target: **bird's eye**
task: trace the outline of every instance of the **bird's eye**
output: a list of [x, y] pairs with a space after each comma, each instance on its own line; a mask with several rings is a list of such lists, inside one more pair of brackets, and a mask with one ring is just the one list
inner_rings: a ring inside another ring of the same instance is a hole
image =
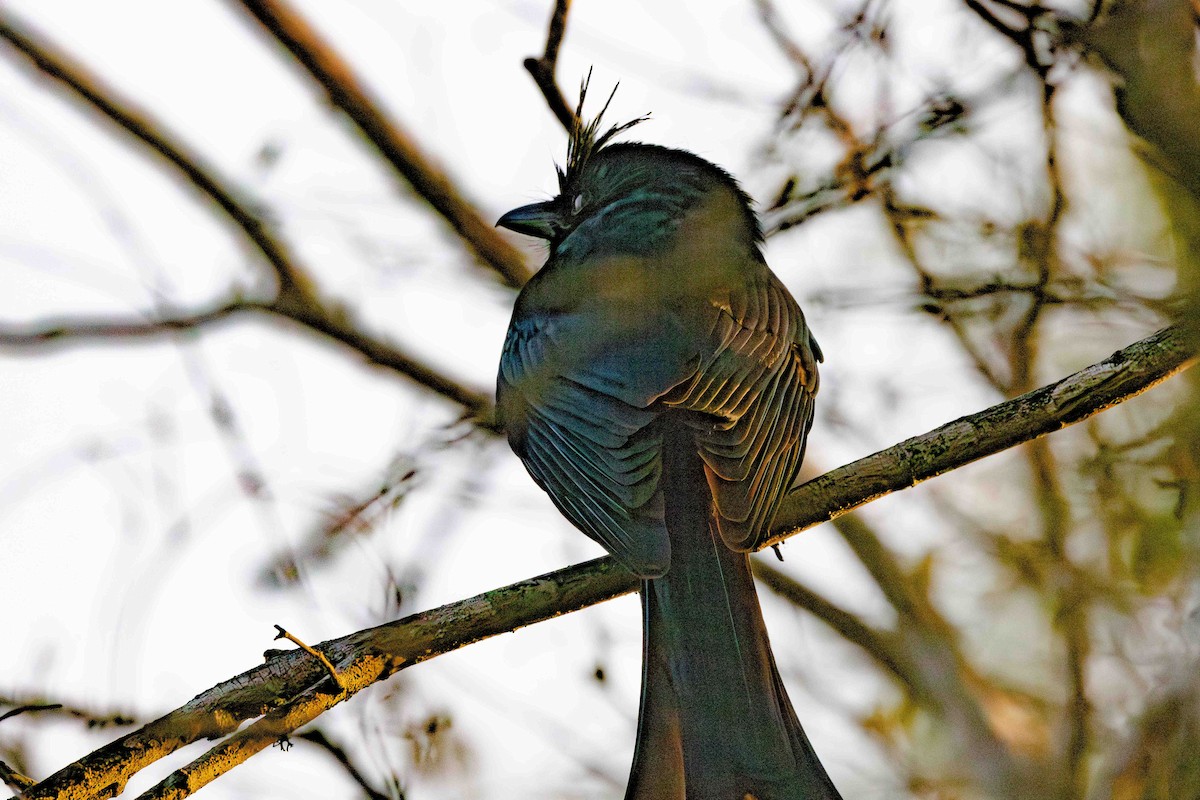
[[572, 213], [579, 213], [584, 205], [584, 198], [582, 194], [577, 194], [574, 198], [572, 205]]

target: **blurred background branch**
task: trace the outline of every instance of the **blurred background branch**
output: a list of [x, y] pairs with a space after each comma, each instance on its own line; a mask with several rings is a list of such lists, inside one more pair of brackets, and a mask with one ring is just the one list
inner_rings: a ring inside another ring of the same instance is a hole
[[530, 57], [525, 59], [523, 65], [534, 81], [544, 98], [548, 107], [566, 131], [572, 131], [577, 122], [575, 113], [565, 98], [557, 82], [556, 73], [559, 52], [565, 33], [570, 4], [570, 0], [556, 0], [548, 26], [544, 54], [539, 58]]
[[384, 113], [378, 101], [372, 98], [352, 69], [302, 16], [282, 0], [240, 0], [240, 4], [298, 61], [327, 94], [334, 105], [342, 110], [379, 154], [431, 207], [449, 223], [460, 238], [472, 247], [481, 260], [498, 274], [509, 286], [520, 287], [532, 275], [521, 256], [503, 237], [491, 223], [483, 220], [479, 212], [463, 197], [459, 188], [419, 147], [413, 137], [399, 126], [395, 119]]
[[[225, 179], [148, 115], [104, 85], [70, 57], [41, 41], [11, 14], [0, 12], [0, 35], [44, 73], [53, 78], [165, 160], [230, 218], [274, 270], [279, 285], [274, 299], [266, 303], [234, 303], [221, 310], [191, 316], [200, 325], [236, 311], [267, 309], [356, 350], [370, 362], [394, 371], [463, 406], [466, 411], [492, 426], [491, 398], [470, 391], [392, 345], [362, 332], [348, 317], [348, 311], [322, 300], [307, 268], [301, 266], [285, 243], [274, 234], [273, 226], [254, 209], [254, 203], [241, 200]], [[0, 343], [26, 344], [54, 339], [93, 337], [103, 328], [103, 336], [128, 335], [173, 331], [185, 326], [186, 320], [159, 320], [144, 325], [52, 322], [26, 333], [8, 332]], [[444, 189], [437, 197], [455, 199], [445, 180], [435, 175], [428, 183]], [[516, 257], [510, 247], [504, 252]]]

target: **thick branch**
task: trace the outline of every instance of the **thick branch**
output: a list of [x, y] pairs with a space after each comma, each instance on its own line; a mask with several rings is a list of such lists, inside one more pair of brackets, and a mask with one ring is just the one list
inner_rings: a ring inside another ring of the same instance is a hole
[[369, 92], [350, 66], [321, 36], [312, 26], [283, 0], [240, 0], [240, 4], [275, 38], [279, 41], [323, 88], [333, 104], [344, 112], [364, 136], [416, 193], [433, 207], [486, 264], [498, 273], [509, 286], [520, 287], [529, 279], [530, 273], [520, 253], [501, 236], [493, 225], [483, 219], [477, 209], [465, 199], [448, 175], [423, 152], [412, 136], [382, 110], [382, 106]]
[[[231, 735], [247, 719], [263, 717], [157, 788], [155, 796], [175, 796], [207, 781], [365, 687], [406, 667], [491, 636], [510, 631], [634, 591], [639, 581], [607, 557], [555, 572], [319, 645], [345, 682], [345, 691], [333, 692], [324, 666], [301, 651], [291, 651], [204, 693], [176, 711], [70, 765], [28, 791], [25, 799], [84, 797], [123, 786], [129, 777], [145, 766], [192, 741]], [[1155, 385], [1188, 366], [1196, 353], [1196, 339], [1177, 327], [1162, 330], [1056, 383], [949, 424], [808, 482], [791, 493], [777, 521], [773, 543], [881, 496], [1084, 419]], [[877, 641], [878, 657], [895, 672], [905, 667]]]
[[770, 545], [873, 500], [1080, 421], [1149, 389], [1190, 365], [1196, 354], [1195, 336], [1178, 326], [1170, 327], [1114, 353], [1110, 357], [1057, 382], [920, 435], [825, 474], [796, 488], [785, 500], [773, 523], [777, 531], [763, 546]]
[[182, 707], [85, 757], [35, 786], [21, 798], [81, 798], [119, 793], [132, 774], [190, 742], [232, 735], [245, 720], [263, 717], [156, 787], [151, 796], [183, 796], [175, 792], [184, 787], [196, 788], [366, 687], [406, 667], [494, 635], [504, 633], [634, 591], [639, 581], [608, 558], [601, 558], [317, 645], [337, 669], [347, 689], [338, 692], [321, 663], [299, 649], [274, 654], [267, 662], [203, 693]]
[[0, 761], [0, 781], [16, 792], [20, 792], [34, 785], [34, 781], [30, 778], [2, 761]]

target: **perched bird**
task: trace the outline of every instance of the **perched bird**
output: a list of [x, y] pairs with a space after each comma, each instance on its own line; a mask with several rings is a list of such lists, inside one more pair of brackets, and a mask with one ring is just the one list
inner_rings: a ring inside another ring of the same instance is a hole
[[776, 507], [797, 476], [812, 418], [821, 352], [792, 296], [763, 261], [760, 228], [749, 199], [727, 172], [691, 153], [648, 144], [611, 142], [614, 136], [641, 119], [600, 132], [601, 115], [574, 127], [556, 199], [515, 209], [500, 218], [498, 225], [549, 241], [549, 260], [519, 294], [505, 343], [498, 375], [498, 408], [511, 445], [533, 477], [570, 521], [643, 579], [644, 659], [637, 742], [626, 800], [834, 800], [839, 797], [797, 720], [772, 655], [747, 556], [763, 542]]

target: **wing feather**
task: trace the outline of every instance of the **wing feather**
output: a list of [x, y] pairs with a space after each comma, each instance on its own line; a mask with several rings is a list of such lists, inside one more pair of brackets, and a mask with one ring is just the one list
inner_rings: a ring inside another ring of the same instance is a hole
[[[654, 423], [662, 411], [649, 409], [650, 401], [636, 406], [621, 398], [644, 390], [644, 378], [620, 375], [612, 366], [620, 355], [606, 345], [605, 352], [580, 352], [579, 337], [572, 338], [562, 329], [572, 327], [572, 320], [552, 320], [512, 325], [503, 353], [499, 381], [500, 410], [513, 445], [537, 483], [574, 525], [596, 540], [633, 571], [647, 578], [663, 574], [669, 564], [669, 545], [663, 521], [663, 502], [659, 486], [661, 471], [661, 436]], [[572, 347], [569, 360], [562, 358], [563, 347]], [[605, 344], [604, 337], [595, 337], [596, 343]]]
[[816, 362], [821, 358], [800, 310], [784, 286], [771, 274], [765, 271], [759, 280], [720, 299], [715, 306], [721, 318], [714, 327], [715, 345], [692, 380], [672, 391], [667, 401], [671, 406], [717, 417], [722, 423], [693, 422], [697, 444], [713, 495], [715, 517], [724, 542], [734, 549], [752, 550], [766, 538], [772, 514], [793, 482], [800, 465], [813, 415], [813, 398], [817, 388]]
[[653, 308], [649, 318], [623, 317], [611, 308], [604, 314], [515, 315], [503, 353], [499, 381], [500, 410], [513, 445], [535, 479], [570, 520], [640, 576], [653, 577], [667, 571], [670, 556], [661, 488], [663, 425], [690, 425], [710, 486], [718, 529], [727, 545], [738, 550], [751, 550], [766, 537], [775, 508], [796, 477], [811, 422], [820, 353], [799, 309], [784, 286], [759, 262], [744, 285], [678, 304]]

